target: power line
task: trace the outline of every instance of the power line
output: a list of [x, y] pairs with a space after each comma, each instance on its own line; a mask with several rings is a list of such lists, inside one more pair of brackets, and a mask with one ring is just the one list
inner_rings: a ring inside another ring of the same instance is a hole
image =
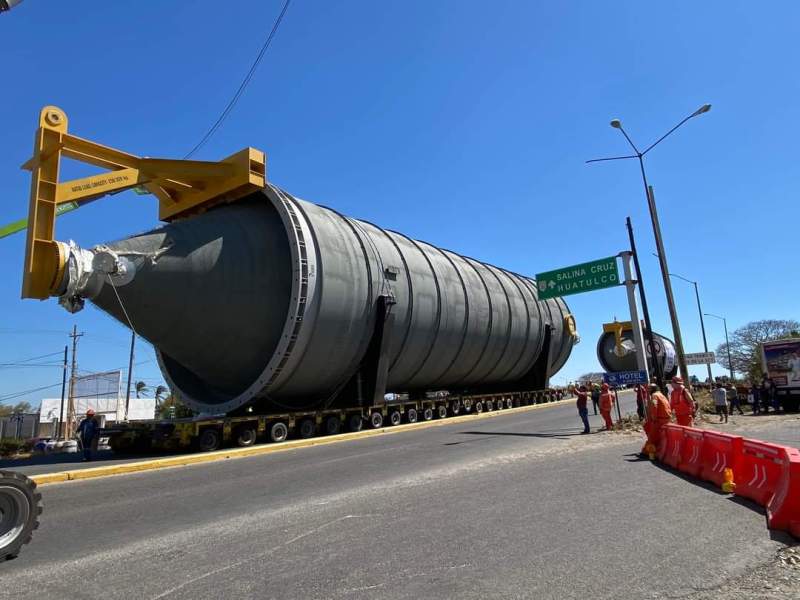
[[61, 387], [61, 382], [55, 384], [31, 389], [18, 392], [14, 392], [0, 397], [0, 403], [15, 399], [28, 394], [56, 387]]
[[245, 90], [272, 41], [292, 0], [286, 0], [281, 11], [276, 20], [269, 34], [245, 77], [236, 92], [214, 124], [203, 137], [184, 157], [185, 160], [191, 157], [206, 144], [223, 123], [234, 107]]

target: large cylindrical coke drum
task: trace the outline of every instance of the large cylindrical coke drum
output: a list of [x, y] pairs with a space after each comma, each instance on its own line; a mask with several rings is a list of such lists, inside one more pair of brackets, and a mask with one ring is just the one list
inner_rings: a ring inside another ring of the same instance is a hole
[[[271, 186], [245, 199], [107, 246], [132, 261], [136, 275], [116, 288], [136, 331], [153, 344], [162, 370], [171, 388], [191, 407], [202, 412], [228, 412], [260, 398], [269, 398], [289, 407], [307, 407], [331, 397], [359, 368], [374, 330], [378, 297], [392, 297], [393, 328], [390, 333], [388, 389], [392, 391], [459, 389], [509, 384], [525, 376], [544, 352], [545, 326], [551, 327], [548, 374], [557, 372], [569, 357], [575, 338], [564, 326], [569, 311], [562, 299], [539, 301], [534, 280], [343, 215], [334, 210], [294, 198], [278, 188]], [[127, 320], [111, 286], [105, 285], [92, 302], [127, 325]]]

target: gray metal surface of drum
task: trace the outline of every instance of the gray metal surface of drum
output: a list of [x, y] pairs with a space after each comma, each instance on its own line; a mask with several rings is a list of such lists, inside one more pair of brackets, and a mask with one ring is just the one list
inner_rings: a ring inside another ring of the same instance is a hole
[[[263, 193], [107, 246], [135, 264], [135, 277], [116, 287], [136, 331], [153, 344], [162, 370], [170, 385], [188, 405], [201, 412], [228, 412], [258, 398], [268, 397], [291, 407], [307, 407], [332, 395], [358, 368], [373, 333], [378, 296], [389, 294], [394, 297], [388, 389], [392, 391], [443, 389], [512, 382], [526, 375], [542, 352], [545, 325], [551, 325], [550, 375], [560, 369], [569, 357], [574, 339], [565, 329], [566, 304], [561, 300], [538, 301], [534, 281], [509, 272], [295, 198], [270, 185]], [[126, 325], [127, 320], [111, 286], [106, 284], [91, 301]]]
[[[616, 347], [616, 340], [613, 332], [605, 332], [599, 337], [597, 347], [597, 357], [604, 370], [612, 372], [634, 371], [638, 370], [632, 329], [621, 333], [621, 347], [618, 354]], [[653, 335], [656, 347], [656, 353], [665, 377], [669, 379], [677, 373], [676, 353], [673, 342], [660, 334], [654, 333]], [[648, 368], [651, 374], [655, 373], [652, 356], [648, 354]]]

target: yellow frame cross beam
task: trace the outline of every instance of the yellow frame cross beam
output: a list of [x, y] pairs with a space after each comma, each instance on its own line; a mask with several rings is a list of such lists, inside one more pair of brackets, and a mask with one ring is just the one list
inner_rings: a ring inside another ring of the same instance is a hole
[[[159, 220], [170, 221], [202, 212], [215, 205], [233, 201], [263, 188], [266, 183], [266, 159], [263, 152], [249, 147], [218, 162], [143, 158], [69, 134], [67, 114], [54, 105], [42, 109], [36, 134], [33, 155], [21, 168], [31, 171], [31, 182], [25, 260], [23, 275], [22, 297], [43, 299], [56, 294], [63, 277], [67, 259], [64, 245], [54, 240], [57, 206], [74, 201], [79, 204], [108, 194], [142, 186], [159, 199]], [[110, 172], [62, 182], [58, 180], [62, 156], [106, 169]]]

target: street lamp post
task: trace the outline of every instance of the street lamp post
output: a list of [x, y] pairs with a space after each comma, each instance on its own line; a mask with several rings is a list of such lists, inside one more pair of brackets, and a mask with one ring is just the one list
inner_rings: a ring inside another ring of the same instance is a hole
[[638, 159], [643, 183], [647, 199], [661, 271], [672, 327], [680, 371], [684, 379], [688, 381], [688, 370], [686, 365], [682, 339], [669, 276], [669, 271], [663, 244], [663, 240], [656, 207], [653, 189], [648, 183], [644, 166], [644, 156], [662, 141], [690, 119], [708, 112], [711, 108], [711, 104], [705, 104], [682, 120], [643, 151], [639, 150], [625, 131], [619, 119], [613, 119], [609, 124], [621, 132], [635, 153], [631, 155], [619, 156], [588, 160], [587, 163], [631, 159]]
[[[670, 273], [671, 276], [692, 284], [695, 292], [698, 311], [699, 313], [704, 350], [707, 354], [708, 348], [706, 334], [704, 323], [703, 314], [701, 306], [697, 282], [693, 281], [674, 273]], [[708, 379], [709, 383], [713, 383], [713, 378], [710, 364], [707, 364]]]
[[726, 344], [726, 348], [729, 364], [729, 368], [731, 381], [735, 380], [734, 379], [734, 371], [730, 351], [730, 347], [728, 335], [727, 324], [726, 318], [724, 317], [709, 313], [703, 313], [707, 316], [713, 317], [719, 319], [723, 321], [725, 334]]

